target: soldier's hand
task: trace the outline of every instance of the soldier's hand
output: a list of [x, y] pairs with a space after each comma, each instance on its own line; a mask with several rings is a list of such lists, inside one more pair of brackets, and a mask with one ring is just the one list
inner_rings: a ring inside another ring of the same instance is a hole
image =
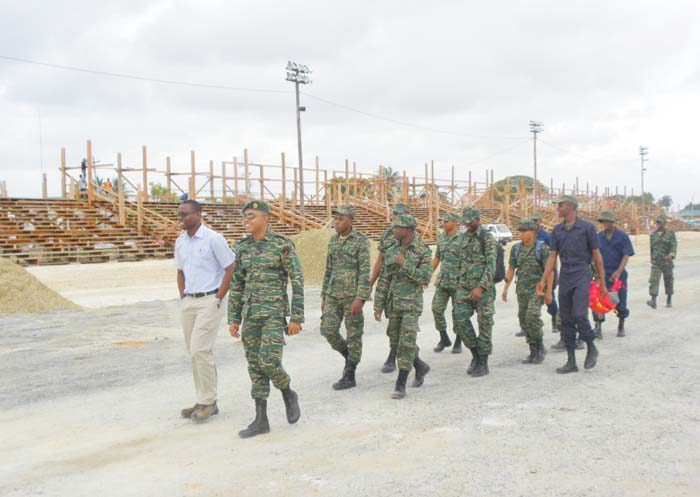
[[402, 266], [405, 261], [405, 256], [403, 252], [400, 252], [395, 258], [396, 265], [397, 264]]
[[549, 305], [551, 304], [553, 300], [553, 296], [551, 291], [546, 292], [544, 299], [545, 303], [545, 304]]
[[239, 331], [240, 323], [231, 323], [229, 326], [229, 331], [231, 336], [235, 338], [239, 338]]
[[610, 280], [613, 284], [614, 283], [620, 278], [621, 274], [622, 273], [618, 270], [614, 271], [616, 272], [613, 272], [610, 278]]
[[382, 310], [374, 310], [374, 317], [376, 321], [381, 321]]
[[301, 326], [300, 323], [290, 322], [288, 326], [288, 335], [290, 336], [294, 335], [299, 334], [301, 330]]
[[483, 293], [483, 289], [479, 286], [472, 290], [469, 296], [469, 300], [477, 300], [482, 297]]
[[351, 313], [354, 315], [358, 315], [362, 313], [362, 309], [364, 302], [362, 299], [356, 298], [352, 301], [351, 308]]
[[536, 293], [539, 295], [543, 295], [544, 293], [544, 291], [545, 283], [541, 281], [537, 284], [536, 289]]
[[325, 312], [325, 298], [322, 298], [321, 303], [321, 311], [322, 313]]
[[667, 262], [669, 262], [673, 260], [673, 256], [669, 255], [668, 255], [664, 257], [664, 260]]
[[609, 293], [604, 281], [600, 277], [598, 280], [598, 284], [600, 288], [600, 300], [605, 300], [607, 297]]
[[508, 294], [507, 290], [504, 290], [502, 293], [502, 298], [503, 302], [507, 302], [507, 294]]

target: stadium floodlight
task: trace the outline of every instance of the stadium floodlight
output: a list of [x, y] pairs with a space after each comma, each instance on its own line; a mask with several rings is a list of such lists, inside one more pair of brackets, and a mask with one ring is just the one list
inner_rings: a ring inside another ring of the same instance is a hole
[[298, 159], [298, 173], [299, 189], [299, 204], [300, 214], [302, 218], [302, 224], [304, 221], [304, 204], [305, 200], [304, 191], [302, 142], [301, 133], [301, 112], [306, 111], [306, 107], [300, 106], [300, 96], [299, 85], [311, 84], [311, 80], [308, 76], [311, 71], [308, 66], [289, 61], [286, 68], [286, 80], [295, 83], [296, 108], [295, 106], [297, 125]]
[[533, 194], [534, 198], [533, 205], [533, 212], [537, 210], [538, 197], [537, 192], [538, 177], [537, 174], [537, 134], [543, 132], [543, 125], [541, 121], [530, 120], [529, 123], [530, 131], [533, 135], [533, 157], [534, 165], [533, 188]]

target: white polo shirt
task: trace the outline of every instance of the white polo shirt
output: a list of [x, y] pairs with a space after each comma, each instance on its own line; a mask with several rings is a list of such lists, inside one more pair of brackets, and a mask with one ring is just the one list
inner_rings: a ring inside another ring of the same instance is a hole
[[178, 269], [183, 271], [185, 278], [185, 293], [200, 293], [213, 291], [220, 287], [226, 268], [233, 264], [235, 256], [222, 235], [201, 224], [194, 236], [190, 237], [186, 230], [177, 239], [175, 245], [175, 264]]

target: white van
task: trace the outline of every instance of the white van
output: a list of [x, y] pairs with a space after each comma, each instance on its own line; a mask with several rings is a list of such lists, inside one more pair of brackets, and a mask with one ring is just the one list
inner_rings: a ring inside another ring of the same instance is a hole
[[492, 234], [497, 241], [502, 244], [505, 245], [513, 240], [513, 236], [510, 230], [507, 225], [503, 224], [487, 224], [482, 227]]

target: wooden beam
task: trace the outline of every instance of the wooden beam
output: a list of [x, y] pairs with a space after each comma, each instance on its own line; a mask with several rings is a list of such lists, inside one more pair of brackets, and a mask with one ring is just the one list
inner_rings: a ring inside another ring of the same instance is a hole
[[196, 195], [196, 185], [195, 181], [196, 175], [196, 168], [195, 151], [191, 149], [190, 156], [191, 166], [190, 171], [190, 175], [188, 189], [188, 198], [195, 201]]
[[215, 197], [214, 176], [214, 164], [213, 160], [209, 160], [209, 172], [210, 194], [210, 202], [215, 203]]
[[234, 196], [236, 200], [237, 202], [238, 200], [239, 192], [238, 183], [239, 185], [238, 165], [237, 161], [237, 157], [233, 157], [234, 177]]
[[225, 201], [227, 197], [227, 185], [226, 166], [226, 162], [222, 160], [222, 171], [221, 175], [222, 185], [222, 200]]
[[248, 152], [247, 148], [245, 149], [244, 150], [244, 173], [245, 189], [245, 193], [246, 199], [250, 197], [249, 180], [249, 169], [248, 156]]
[[47, 177], [46, 173], [42, 173], [42, 197], [45, 201], [48, 197], [47, 190]]
[[87, 185], [88, 201], [91, 205], [94, 199], [93, 180], [93, 168], [92, 145], [91, 140], [87, 140], [87, 174], [88, 178], [86, 179]]
[[145, 145], [142, 145], [142, 168], [143, 192], [142, 190], [144, 202], [148, 200], [149, 196], [148, 174], [147, 159], [147, 149]]
[[122, 157], [121, 153], [117, 153], [117, 167], [118, 195], [118, 221], [121, 227], [126, 226], [125, 196], [125, 191], [123, 178], [122, 163]]
[[319, 157], [315, 155], [315, 184], [316, 202], [316, 206], [320, 205], [320, 187], [319, 182], [320, 178], [319, 171], [320, 166], [319, 165]]
[[61, 173], [61, 198], [64, 199], [67, 197], [66, 181], [67, 177], [66, 172], [66, 151], [63, 146], [60, 153]]
[[168, 195], [170, 195], [172, 191], [171, 188], [171, 181], [172, 183], [171, 174], [171, 161], [170, 156], [166, 157], [166, 187]]

